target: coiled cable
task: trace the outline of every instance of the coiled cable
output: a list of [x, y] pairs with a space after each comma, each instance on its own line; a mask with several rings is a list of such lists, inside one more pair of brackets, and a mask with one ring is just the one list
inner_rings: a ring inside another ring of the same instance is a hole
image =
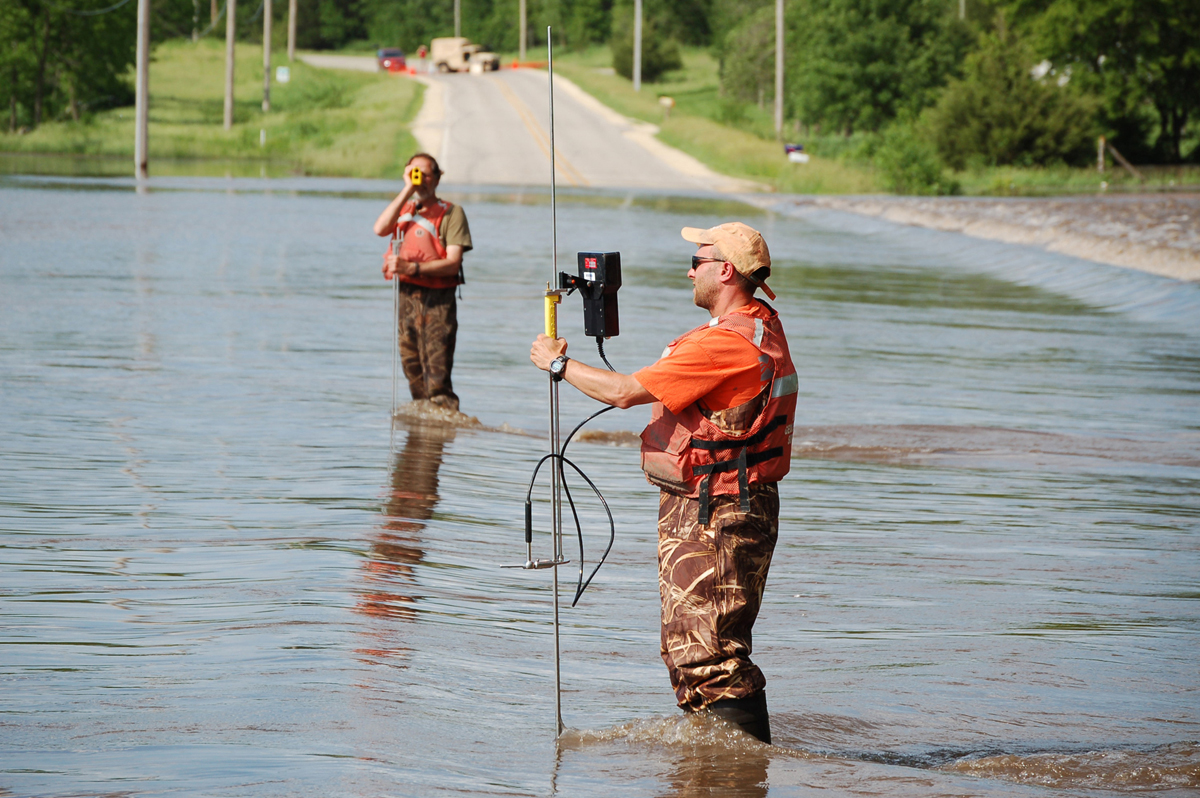
[[[566, 438], [558, 454], [550, 453], [540, 459], [534, 469], [527, 491], [525, 502], [526, 537], [529, 541], [532, 531], [532, 490], [541, 467], [548, 460], [556, 461], [559, 472], [559, 480], [567, 499], [576, 526], [579, 549], [579, 572], [576, 594], [570, 606], [575, 607], [583, 594], [606, 560], [615, 542], [615, 522], [611, 511], [604, 497], [592, 480], [573, 462], [565, 457], [567, 446], [582, 427], [600, 415], [617, 408], [613, 405], [606, 405], [576, 426]], [[610, 528], [610, 536], [606, 549], [588, 577], [584, 580], [584, 545], [581, 521], [565, 476], [564, 464], [569, 466], [587, 483], [602, 505], [607, 515]], [[597, 336], [596, 341], [600, 357], [610, 371], [617, 372], [604, 355], [603, 336]]]

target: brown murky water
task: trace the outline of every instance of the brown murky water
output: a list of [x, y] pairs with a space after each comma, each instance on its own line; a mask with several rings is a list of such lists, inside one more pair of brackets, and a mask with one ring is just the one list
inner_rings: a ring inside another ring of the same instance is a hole
[[[0, 791], [27, 796], [107, 795], [1024, 796], [1200, 793], [1200, 553], [1200, 287], [1036, 252], [809, 209], [794, 217], [737, 212], [764, 230], [777, 262], [776, 291], [802, 379], [793, 472], [783, 484], [781, 535], [754, 643], [767, 678], [775, 747], [676, 712], [658, 652], [653, 492], [640, 476], [630, 434], [645, 422], [645, 410], [604, 414], [571, 447], [614, 511], [617, 545], [577, 609], [562, 608], [565, 737], [554, 745], [549, 575], [499, 569], [524, 559], [520, 503], [545, 439], [545, 379], [527, 364], [528, 342], [541, 326], [540, 290], [549, 273], [545, 196], [461, 192], [478, 246], [469, 258], [455, 381], [471, 425], [405, 418], [389, 431], [391, 294], [377, 276], [381, 244], [368, 233], [387, 186], [363, 181], [162, 180], [141, 195], [122, 182], [5, 178], [0, 184], [0, 585]], [[681, 225], [709, 225], [735, 213], [728, 203], [609, 194], [563, 198], [558, 235], [566, 269], [576, 249], [620, 249], [625, 260], [621, 334], [605, 350], [619, 370], [651, 361], [674, 334], [704, 320], [690, 305]], [[607, 518], [584, 488], [577, 489], [589, 566], [607, 542]], [[572, 297], [562, 315], [574, 355], [595, 363]], [[563, 417], [572, 425], [596, 406], [565, 391]], [[561, 574], [569, 597], [576, 563]]]

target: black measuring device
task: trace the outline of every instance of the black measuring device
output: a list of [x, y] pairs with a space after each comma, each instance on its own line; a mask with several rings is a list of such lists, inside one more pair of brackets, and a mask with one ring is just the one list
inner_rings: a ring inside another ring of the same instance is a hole
[[574, 275], [564, 272], [559, 273], [559, 288], [571, 292], [578, 291], [583, 299], [585, 335], [596, 338], [599, 344], [604, 339], [619, 335], [619, 321], [617, 293], [621, 285], [621, 258], [619, 252], [578, 252], [577, 256], [578, 274]]

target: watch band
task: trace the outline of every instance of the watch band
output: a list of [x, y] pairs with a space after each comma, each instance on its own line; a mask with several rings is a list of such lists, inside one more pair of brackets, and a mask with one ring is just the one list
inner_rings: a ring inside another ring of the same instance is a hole
[[[570, 358], [564, 355], [560, 355], [551, 362], [550, 374], [555, 381], [561, 381], [564, 376], [566, 364], [569, 362]], [[555, 364], [559, 365], [555, 369]]]

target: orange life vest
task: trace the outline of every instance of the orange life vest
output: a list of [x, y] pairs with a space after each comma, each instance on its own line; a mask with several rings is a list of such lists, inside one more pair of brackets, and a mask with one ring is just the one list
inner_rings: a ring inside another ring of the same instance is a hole
[[749, 484], [776, 482], [790, 471], [791, 447], [798, 387], [798, 378], [776, 310], [765, 304], [771, 315], [765, 320], [739, 310], [721, 317], [715, 324], [706, 324], [673, 341], [667, 349], [713, 325], [737, 333], [758, 348], [771, 369], [770, 379], [758, 397], [735, 409], [707, 413], [694, 403], [677, 415], [658, 402], [653, 404], [650, 422], [642, 433], [641, 462], [649, 482], [676, 494], [699, 499], [699, 523], [708, 523], [709, 498], [714, 495], [740, 495], [742, 511], [749, 512]]
[[[421, 263], [447, 258], [447, 251], [442, 243], [439, 230], [443, 220], [452, 206], [440, 199], [432, 204], [423, 208], [418, 212], [415, 202], [410, 201], [402, 207], [393, 236], [393, 249], [402, 259]], [[452, 277], [406, 276], [398, 278], [403, 282], [429, 288], [452, 288], [464, 282], [461, 265], [458, 273]], [[399, 250], [394, 248], [399, 241]]]

